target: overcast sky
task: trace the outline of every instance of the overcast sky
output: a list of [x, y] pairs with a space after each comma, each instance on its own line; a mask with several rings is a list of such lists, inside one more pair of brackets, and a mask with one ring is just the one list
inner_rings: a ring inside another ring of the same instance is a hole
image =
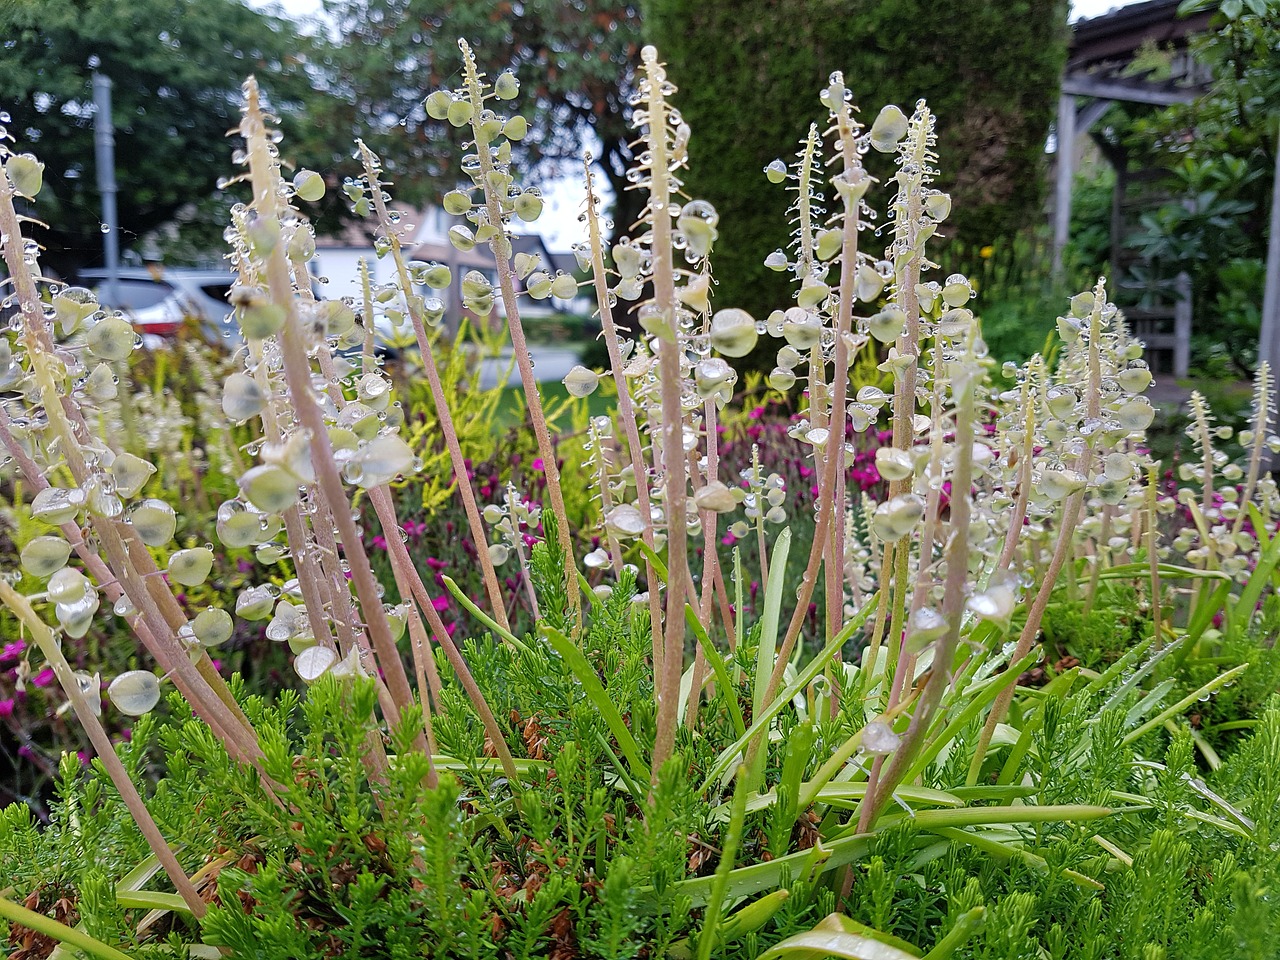
[[[577, 221], [583, 191], [579, 177], [571, 177], [542, 183], [546, 202], [543, 215], [536, 224], [551, 250], [566, 251], [571, 244], [583, 238], [583, 228]], [[302, 22], [315, 20], [321, 9], [321, 0], [247, 0], [251, 5], [263, 9], [275, 8], [285, 15]], [[1073, 0], [1071, 7], [1071, 19], [1097, 16], [1115, 8], [1129, 5], [1138, 0]]]

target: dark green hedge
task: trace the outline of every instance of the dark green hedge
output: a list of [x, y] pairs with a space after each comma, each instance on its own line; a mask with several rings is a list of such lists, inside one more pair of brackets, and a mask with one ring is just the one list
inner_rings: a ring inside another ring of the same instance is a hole
[[940, 186], [954, 193], [952, 233], [980, 246], [1039, 216], [1043, 190], [1043, 148], [1053, 114], [1068, 34], [1067, 0], [767, 0], [648, 0], [643, 10], [647, 40], [657, 46], [681, 92], [675, 100], [694, 130], [686, 191], [711, 201], [721, 213], [721, 234], [734, 237], [714, 258], [719, 303], [766, 313], [786, 297], [786, 280], [761, 266], [764, 256], [787, 240], [785, 213], [790, 195], [764, 181], [761, 168], [781, 154], [790, 160], [810, 121], [826, 119], [816, 94], [832, 70], [842, 70], [868, 124], [883, 103], [896, 102], [909, 113], [917, 98], [926, 98], [939, 118]]

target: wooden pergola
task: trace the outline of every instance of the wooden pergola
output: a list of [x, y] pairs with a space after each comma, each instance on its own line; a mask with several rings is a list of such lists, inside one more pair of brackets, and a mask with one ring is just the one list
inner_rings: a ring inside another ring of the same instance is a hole
[[[1061, 273], [1063, 252], [1069, 238], [1077, 136], [1090, 131], [1114, 102], [1124, 102], [1161, 107], [1193, 101], [1204, 90], [1204, 79], [1188, 52], [1188, 38], [1209, 28], [1210, 12], [1183, 18], [1177, 17], [1178, 0], [1147, 0], [1075, 24], [1060, 94], [1056, 125], [1057, 161], [1055, 192], [1053, 256], [1054, 273]], [[1151, 349], [1171, 351], [1174, 377], [1186, 376], [1189, 367], [1191, 323], [1189, 280], [1183, 275], [1175, 280], [1176, 300], [1163, 319], [1172, 320], [1173, 332], [1144, 331], [1142, 337]], [[1153, 44], [1170, 55], [1173, 62], [1169, 80], [1157, 80], [1148, 75], [1133, 75], [1133, 64], [1141, 51]], [[1120, 216], [1125, 170], [1124, 156], [1104, 148], [1103, 153], [1118, 171], [1112, 222], [1113, 263], [1118, 261], [1122, 229]], [[1148, 320], [1159, 320], [1159, 311], [1148, 311]]]
[[[1212, 9], [1184, 17], [1177, 16], [1178, 0], [1146, 0], [1075, 24], [1062, 84], [1057, 117], [1057, 169], [1055, 191], [1053, 260], [1055, 273], [1061, 270], [1063, 251], [1069, 238], [1072, 186], [1075, 173], [1075, 142], [1078, 135], [1090, 131], [1114, 101], [1162, 106], [1191, 101], [1204, 90], [1204, 82], [1188, 52], [1188, 39], [1211, 28]], [[1273, 373], [1280, 373], [1280, 147], [1278, 143], [1270, 215], [1266, 275], [1258, 358], [1269, 361]], [[1175, 58], [1174, 80], [1161, 82], [1127, 75], [1139, 51], [1151, 43], [1173, 53]], [[1186, 375], [1191, 319], [1188, 306], [1176, 320], [1173, 341], [1175, 376]]]

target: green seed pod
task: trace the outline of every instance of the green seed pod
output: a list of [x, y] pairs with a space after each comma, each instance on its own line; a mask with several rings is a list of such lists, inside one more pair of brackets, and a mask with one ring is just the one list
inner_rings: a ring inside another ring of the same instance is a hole
[[545, 299], [551, 295], [553, 285], [551, 277], [543, 271], [539, 271], [530, 275], [526, 281], [526, 290], [531, 297], [537, 300]]
[[118, 382], [117, 378], [110, 368], [104, 363], [99, 363], [85, 380], [84, 388], [89, 397], [96, 402], [101, 403], [109, 401], [116, 398], [118, 394], [117, 386]]
[[864, 262], [859, 264], [856, 275], [855, 294], [858, 299], [863, 302], [870, 302], [879, 297], [885, 285], [885, 279], [871, 264]]
[[315, 237], [309, 226], [304, 224], [298, 226], [290, 235], [286, 251], [288, 258], [294, 261], [308, 262], [315, 257], [316, 251]]
[[634, 279], [640, 276], [646, 267], [648, 258], [644, 251], [629, 243], [619, 243], [612, 248], [612, 257], [615, 268], [623, 279]]
[[191, 630], [198, 642], [205, 648], [211, 648], [219, 646], [227, 641], [233, 633], [234, 625], [231, 615], [221, 608], [211, 607], [201, 612], [190, 622]]
[[599, 377], [597, 373], [581, 365], [575, 365], [562, 381], [568, 393], [572, 396], [582, 398], [590, 395], [597, 389], [599, 382]]
[[739, 506], [739, 501], [737, 497], [725, 484], [719, 481], [712, 481], [695, 491], [693, 499], [698, 509], [721, 513], [731, 512]]
[[112, 361], [120, 361], [129, 357], [135, 346], [137, 339], [137, 333], [128, 321], [118, 316], [109, 316], [98, 322], [89, 330], [86, 340], [86, 344], [93, 355], [103, 360]]
[[710, 279], [705, 273], [695, 277], [682, 287], [677, 288], [676, 293], [679, 300], [695, 312], [701, 314], [710, 309]]
[[730, 357], [741, 357], [750, 353], [757, 343], [758, 335], [754, 318], [744, 310], [737, 308], [729, 308], [715, 312], [710, 323], [710, 335], [711, 345], [717, 352]]
[[432, 261], [423, 272], [422, 277], [424, 284], [433, 289], [446, 289], [452, 284], [452, 273], [449, 267]]
[[300, 679], [307, 683], [313, 683], [331, 669], [338, 660], [337, 654], [326, 646], [312, 645], [299, 652], [295, 658], [294, 668]]
[[949, 194], [941, 192], [931, 192], [924, 201], [925, 214], [936, 222], [942, 222], [948, 217], [951, 209], [951, 198]]
[[121, 674], [112, 681], [108, 688], [108, 696], [116, 709], [127, 716], [140, 717], [153, 710], [160, 700], [159, 681], [151, 671], [133, 670]]
[[514, 256], [514, 268], [519, 279], [523, 281], [535, 270], [542, 260], [539, 255], [520, 252]]
[[967, 278], [960, 274], [953, 274], [947, 277], [942, 289], [942, 297], [947, 306], [953, 308], [962, 306], [969, 301], [973, 294], [972, 288]]
[[87, 496], [83, 490], [48, 487], [36, 494], [31, 505], [33, 515], [44, 522], [57, 526], [71, 521], [86, 504]]
[[359, 475], [352, 479], [361, 487], [366, 489], [382, 485], [403, 474], [410, 474], [415, 468], [416, 458], [411, 446], [397, 435], [387, 434], [377, 437], [365, 446], [352, 463], [358, 464]]
[[676, 222], [676, 228], [684, 239], [690, 253], [697, 257], [704, 257], [708, 255], [714, 242], [717, 238], [718, 213], [710, 203], [702, 200], [694, 200], [684, 205]]
[[531, 223], [535, 221], [541, 216], [544, 204], [541, 196], [533, 191], [523, 191], [514, 201], [514, 211], [521, 220], [527, 223]]
[[479, 135], [486, 142], [491, 142], [499, 135], [502, 125], [502, 120], [493, 111], [485, 109], [481, 112], [479, 122]]
[[787, 175], [787, 167], [784, 161], [780, 159], [775, 159], [768, 164], [764, 169], [767, 180], [771, 183], [775, 184], [782, 183], [785, 179]]
[[768, 376], [767, 380], [770, 387], [784, 393], [790, 390], [796, 384], [796, 376], [791, 370], [781, 366], [776, 366]]
[[869, 136], [872, 147], [882, 153], [893, 152], [907, 132], [908, 126], [908, 119], [901, 109], [895, 105], [889, 104], [882, 108], [872, 125]]
[[502, 128], [502, 133], [509, 141], [518, 142], [524, 139], [528, 131], [528, 123], [525, 117], [519, 115], [515, 115], [506, 120]]
[[282, 329], [287, 317], [286, 308], [263, 299], [250, 304], [237, 311], [237, 319], [245, 337], [251, 339], [265, 339], [276, 334]]
[[63, 566], [51, 575], [46, 588], [49, 599], [60, 604], [71, 604], [80, 601], [91, 590], [91, 586], [87, 578], [76, 568]]
[[126, 498], [136, 496], [151, 476], [157, 472], [156, 467], [147, 461], [129, 452], [117, 456], [111, 465], [111, 471], [117, 494]]
[[445, 212], [453, 216], [461, 216], [467, 213], [472, 207], [472, 200], [469, 192], [461, 190], [452, 190], [445, 194], [442, 202]]
[[818, 236], [815, 246], [815, 253], [818, 259], [825, 261], [831, 259], [841, 252], [843, 241], [843, 232], [837, 228], [831, 228], [821, 232]]
[[52, 298], [51, 304], [54, 309], [59, 330], [64, 337], [74, 332], [84, 320], [99, 309], [100, 305], [92, 292], [82, 287], [68, 287]]
[[800, 351], [808, 351], [820, 341], [822, 330], [821, 323], [816, 315], [800, 307], [791, 307], [784, 314], [783, 335], [789, 345]]
[[162, 547], [172, 540], [176, 529], [176, 515], [172, 507], [164, 501], [152, 498], [141, 501], [130, 511], [129, 518], [134, 530], [143, 543], [152, 547]]
[[3, 168], [18, 195], [32, 199], [41, 191], [44, 165], [31, 154], [15, 154], [8, 157]]
[[22, 569], [32, 576], [43, 579], [48, 577], [65, 567], [71, 551], [71, 545], [60, 537], [50, 536], [38, 536], [29, 541], [20, 551], [19, 558]]
[[908, 622], [907, 639], [909, 646], [916, 653], [929, 643], [940, 638], [947, 632], [948, 624], [944, 616], [933, 608], [925, 606], [920, 608], [913, 612]]
[[474, 110], [469, 100], [459, 98], [451, 100], [447, 109], [447, 120], [453, 127], [461, 127], [469, 123], [474, 115]]
[[1053, 501], [1062, 501], [1072, 494], [1084, 488], [1088, 479], [1077, 471], [1065, 469], [1046, 468], [1041, 473], [1040, 481], [1036, 486], [1036, 491]]
[[613, 507], [605, 517], [606, 527], [616, 536], [626, 538], [635, 538], [642, 534], [646, 526], [643, 516], [634, 505], [623, 503]]
[[263, 585], [246, 588], [238, 595], [236, 603], [236, 615], [243, 619], [250, 621], [260, 621], [265, 619], [271, 614], [275, 600], [268, 586]]
[[868, 318], [868, 330], [876, 340], [885, 343], [894, 341], [901, 335], [906, 323], [906, 313], [894, 304]]
[[307, 202], [314, 202], [322, 199], [326, 191], [325, 181], [321, 175], [311, 170], [303, 169], [298, 171], [293, 180], [293, 184], [296, 196], [300, 199]]
[[266, 513], [280, 513], [294, 505], [298, 499], [298, 478], [284, 468], [273, 465], [264, 465], [250, 469], [239, 480], [240, 489], [248, 501]]
[[826, 283], [814, 276], [807, 276], [803, 281], [797, 299], [798, 306], [805, 310], [820, 309], [829, 299], [831, 292], [829, 287]]
[[[88, 631], [99, 606], [99, 600], [95, 591], [87, 591], [78, 601], [55, 604], [55, 616], [65, 633], [73, 639], [81, 639]], [[96, 702], [96, 695], [91, 702]]]
[[494, 85], [494, 92], [498, 99], [504, 101], [513, 99], [519, 94], [519, 82], [514, 73], [508, 70], [500, 74], [497, 78]]
[[224, 386], [222, 398], [222, 409], [228, 419], [236, 423], [242, 423], [258, 415], [265, 409], [267, 397], [256, 380], [243, 373], [233, 373], [228, 378]]
[[564, 300], [572, 300], [577, 294], [577, 282], [571, 274], [559, 273], [552, 282], [551, 294], [554, 298]]
[[448, 118], [450, 107], [454, 99], [453, 95], [447, 91], [439, 90], [431, 93], [425, 100], [425, 106], [428, 116], [436, 120], [444, 120]]
[[193, 587], [204, 583], [211, 571], [214, 557], [212, 551], [205, 547], [200, 547], [180, 550], [171, 555], [168, 568], [168, 573], [171, 580], [188, 587]]
[[904, 480], [912, 476], [914, 469], [914, 460], [908, 451], [892, 447], [881, 447], [876, 450], [875, 457], [875, 466], [881, 478], [891, 482]]
[[1154, 420], [1155, 410], [1151, 403], [1144, 397], [1134, 397], [1119, 407], [1116, 413], [1117, 418], [1123, 428], [1131, 433], [1139, 433], [1146, 430]]
[[925, 501], [915, 494], [902, 494], [877, 506], [872, 519], [872, 528], [877, 537], [886, 542], [896, 541], [911, 532], [925, 512]]
[[1150, 370], [1145, 367], [1130, 367], [1120, 372], [1117, 376], [1117, 382], [1126, 393], [1133, 394], [1141, 393], [1149, 386], [1153, 379]]
[[462, 252], [468, 252], [474, 249], [477, 241], [471, 230], [465, 226], [459, 225], [454, 225], [448, 232], [448, 238], [451, 244], [457, 249]]

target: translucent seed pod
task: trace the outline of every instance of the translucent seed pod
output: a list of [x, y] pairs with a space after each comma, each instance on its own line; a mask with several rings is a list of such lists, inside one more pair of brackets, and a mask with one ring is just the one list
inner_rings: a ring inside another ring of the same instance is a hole
[[22, 547], [19, 555], [20, 565], [25, 572], [34, 577], [44, 579], [65, 567], [71, 553], [71, 545], [64, 539], [54, 536], [37, 536]]
[[107, 361], [121, 361], [127, 359], [135, 347], [137, 334], [132, 325], [126, 320], [118, 316], [110, 316], [101, 320], [90, 329], [86, 338], [86, 345], [94, 356]]
[[719, 353], [734, 358], [747, 355], [755, 346], [758, 340], [755, 320], [744, 310], [736, 308], [729, 308], [715, 312], [710, 323], [711, 346]]
[[237, 597], [235, 612], [237, 616], [248, 621], [258, 621], [266, 619], [271, 614], [275, 598], [267, 584], [245, 588]]
[[213, 551], [205, 547], [196, 547], [177, 551], [169, 559], [168, 572], [170, 579], [185, 586], [193, 587], [204, 583], [211, 571], [214, 558]]
[[172, 507], [166, 502], [154, 498], [141, 501], [129, 512], [129, 519], [134, 531], [144, 544], [151, 547], [162, 547], [171, 541], [176, 530], [176, 514]]
[[146, 483], [157, 471], [154, 465], [131, 453], [123, 453], [116, 456], [111, 466], [111, 474], [115, 485], [116, 493], [122, 497], [129, 498], [137, 495]]
[[159, 680], [152, 672], [143, 670], [131, 670], [118, 675], [108, 686], [107, 694], [114, 707], [126, 716], [139, 717], [153, 710], [160, 700]]
[[56, 603], [73, 603], [82, 599], [87, 593], [92, 592], [92, 587], [87, 578], [78, 569], [63, 566], [52, 574], [47, 585], [48, 598]]
[[876, 450], [875, 457], [875, 466], [881, 478], [891, 482], [905, 480], [914, 473], [914, 462], [911, 454], [907, 451], [891, 447], [881, 447]]
[[695, 491], [693, 499], [698, 509], [712, 511], [718, 513], [726, 513], [736, 509], [739, 504], [739, 497], [723, 483], [719, 481], [713, 481]]
[[203, 611], [190, 621], [191, 631], [196, 640], [202, 647], [213, 648], [221, 645], [231, 638], [234, 628], [233, 618], [224, 610], [214, 606]]
[[907, 133], [908, 119], [902, 110], [894, 104], [883, 106], [872, 125], [869, 134], [869, 139], [872, 147], [879, 152], [886, 153], [892, 152]]
[[249, 469], [239, 480], [240, 489], [247, 500], [259, 509], [267, 513], [280, 513], [297, 503], [299, 480], [292, 473], [278, 466], [272, 465], [263, 465]]
[[302, 650], [294, 659], [294, 668], [300, 679], [307, 683], [313, 683], [331, 669], [338, 660], [336, 652], [327, 647], [315, 645]]
[[581, 365], [575, 365], [562, 381], [567, 391], [571, 396], [579, 398], [587, 397], [595, 391], [599, 384], [599, 374]]
[[630, 504], [623, 503], [613, 507], [605, 517], [606, 527], [616, 536], [624, 538], [634, 538], [640, 536], [646, 527], [643, 515], [636, 507]]

